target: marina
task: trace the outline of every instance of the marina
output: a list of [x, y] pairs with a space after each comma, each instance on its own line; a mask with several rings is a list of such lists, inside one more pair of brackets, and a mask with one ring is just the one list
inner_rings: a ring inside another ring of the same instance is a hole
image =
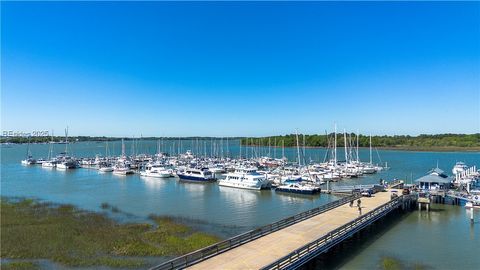
[[[20, 145], [4, 149], [13, 153], [3, 164], [2, 177], [2, 190], [13, 196], [33, 196], [55, 201], [73, 203], [97, 211], [100, 204], [104, 202], [119, 206], [127, 212], [136, 213], [125, 220], [140, 220], [152, 213], [166, 213], [186, 220], [198, 229], [205, 230], [227, 238], [298, 213], [312, 209], [340, 199], [352, 191], [370, 190], [381, 184], [381, 179], [391, 179], [387, 182], [393, 183], [393, 179], [402, 175], [406, 185], [413, 185], [416, 180], [429, 173], [423, 168], [436, 167], [437, 163], [430, 160], [439, 159], [439, 167], [455, 166], [455, 159], [460, 158], [467, 164], [477, 164], [478, 155], [474, 153], [438, 153], [433, 159], [429, 153], [389, 151], [380, 151], [391, 166], [390, 170], [383, 170], [376, 174], [366, 174], [360, 177], [322, 183], [316, 185], [323, 194], [307, 195], [291, 193], [275, 192], [275, 188], [282, 185], [281, 176], [284, 169], [268, 171], [269, 166], [262, 167], [259, 160], [250, 158], [236, 159], [231, 157], [217, 158], [209, 157], [195, 158], [193, 151], [185, 152], [177, 156], [169, 153], [159, 155], [156, 146], [158, 141], [146, 141], [141, 143], [150, 148], [151, 153], [140, 154], [136, 157], [128, 156], [131, 163], [142, 160], [146, 166], [136, 165], [132, 175], [123, 176], [101, 171], [102, 166], [95, 165], [95, 159], [101, 164], [101, 160], [111, 160], [113, 165], [115, 158], [87, 158], [105, 152], [105, 142], [74, 143], [70, 145], [81, 166], [76, 169], [64, 170], [46, 169], [38, 165], [22, 165], [20, 161], [25, 148], [30, 147], [34, 155], [39, 152], [48, 152], [50, 144]], [[151, 166], [162, 169], [172, 168], [172, 175], [176, 175], [177, 170], [185, 170], [185, 160], [201, 161], [204, 168], [225, 169], [224, 173], [212, 173], [217, 179], [218, 185], [213, 182], [197, 184], [190, 181], [184, 182], [177, 177], [150, 177], [141, 175]], [[241, 173], [258, 177], [261, 182], [273, 174], [279, 186], [273, 181], [269, 182], [272, 187], [251, 190], [221, 185], [223, 179]], [[421, 170], [417, 170], [414, 176], [405, 172], [406, 167], [398, 168], [392, 164], [406, 162], [412, 155], [419, 157], [427, 155]], [[50, 192], [66, 184], [77, 186], [92, 187], [80, 193], [83, 189], [74, 188], [68, 197], [60, 197]], [[6, 173], [13, 169], [30, 175], [28, 187], [8, 177]], [[291, 173], [299, 167], [293, 164], [287, 167], [284, 181], [287, 185], [299, 183], [297, 173]], [[246, 147], [241, 147], [232, 139], [229, 151], [232, 156], [239, 155], [241, 149], [244, 154]], [[323, 156], [329, 149], [305, 149], [306, 155]], [[122, 157], [122, 141], [109, 142], [110, 150], [117, 149], [118, 157]], [[286, 159], [294, 159], [298, 153], [296, 148], [284, 149]], [[196, 198], [207, 203], [208, 207], [203, 207], [185, 198]], [[134, 202], [136, 196], [147, 196], [149, 204]], [[40, 184], [48, 192], [36, 193], [34, 190], [36, 183]], [[359, 156], [369, 158], [369, 149], [360, 149]], [[231, 164], [239, 164], [238, 170], [229, 172]], [[438, 206], [431, 204], [429, 213], [433, 213]], [[204, 219], [208, 216], [210, 221], [206, 223], [194, 221]], [[131, 147], [132, 142], [124, 141], [125, 148]], [[20, 188], [17, 194], [9, 182]], [[466, 196], [463, 192], [451, 193], [456, 196]], [[457, 203], [447, 197], [445, 203]], [[460, 208], [465, 208], [465, 203], [458, 202]], [[109, 193], [102, 193], [107, 188]], [[427, 213], [424, 206], [422, 212]], [[457, 177], [451, 176], [452, 181]], [[277, 211], [271, 212], [272, 207]], [[135, 208], [136, 204], [142, 208]], [[123, 201], [130, 202], [124, 205]], [[173, 145], [174, 141], [168, 141]], [[314, 184], [309, 181], [308, 185]]]
[[316, 162], [311, 159], [307, 164], [305, 141], [301, 147], [298, 132], [296, 136], [296, 160], [290, 162], [285, 155], [285, 149], [282, 147], [282, 158], [276, 158], [276, 150], [272, 153], [269, 146], [268, 151], [262, 152], [262, 148], [245, 146], [245, 156], [242, 156], [242, 147], [240, 143], [238, 156], [230, 155], [231, 151], [229, 141], [222, 138], [209, 142], [211, 149], [207, 156], [207, 140], [201, 140], [191, 141], [189, 146], [196, 151], [188, 149], [183, 153], [183, 140], [172, 141], [168, 152], [161, 151], [166, 149], [163, 140], [156, 140], [156, 154], [140, 153], [138, 149], [142, 149], [142, 141], [133, 139], [131, 146], [131, 155], [126, 154], [125, 139], [121, 140], [121, 156], [111, 156], [107, 140], [105, 144], [105, 156], [85, 157], [74, 158], [68, 155], [69, 144], [68, 137], [68, 127], [65, 131], [64, 151], [55, 156], [53, 150], [54, 146], [53, 139], [49, 144], [47, 162], [38, 163], [32, 157], [28, 143], [27, 157], [20, 162], [25, 165], [41, 164], [42, 167], [66, 170], [81, 168], [96, 169], [100, 172], [105, 173], [111, 172], [116, 175], [128, 175], [137, 173], [144, 177], [163, 178], [176, 177], [181, 181], [205, 183], [218, 181], [218, 185], [235, 188], [259, 190], [274, 188], [276, 192], [310, 195], [318, 194], [322, 190], [321, 186], [326, 184], [326, 191], [330, 192], [329, 183], [375, 173], [388, 169], [388, 165], [383, 166], [373, 163], [371, 137], [369, 151], [370, 162], [362, 162], [359, 157], [358, 134], [356, 138], [357, 144], [354, 145], [350, 134], [348, 142], [346, 132], [344, 132], [344, 161], [338, 160], [337, 145], [337, 134], [335, 125], [335, 131], [331, 136], [332, 146], [327, 148], [326, 153], [322, 162]]
[[480, 1], [465, 2], [367, 1], [137, 1], [1, 1], [2, 43], [0, 161], [0, 269], [5, 270], [122, 270], [138, 269], [167, 270], [181, 269], [376, 270], [478, 270], [480, 266], [480, 138], [479, 68]]

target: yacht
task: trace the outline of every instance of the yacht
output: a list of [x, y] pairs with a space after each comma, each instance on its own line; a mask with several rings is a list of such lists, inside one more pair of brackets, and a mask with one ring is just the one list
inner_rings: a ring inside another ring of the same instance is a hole
[[258, 173], [256, 168], [246, 168], [240, 167], [233, 172], [227, 174], [225, 179], [219, 180], [219, 185], [224, 186], [237, 188], [248, 189], [259, 190], [263, 188], [266, 188], [268, 183], [265, 175]]
[[217, 164], [213, 165], [209, 167], [209, 171], [210, 171], [215, 174], [220, 174], [225, 173], [226, 170], [225, 169], [223, 165], [221, 164]]
[[187, 168], [185, 171], [181, 172], [177, 172], [177, 176], [181, 179], [180, 180], [186, 181], [201, 182], [207, 182], [214, 181], [215, 179], [212, 174], [208, 169], [204, 168], [200, 169], [192, 168]]
[[278, 192], [294, 193], [299, 194], [306, 194], [310, 195], [318, 193], [322, 190], [318, 187], [314, 185], [297, 183], [291, 183], [289, 184], [281, 185], [276, 188], [275, 191]]
[[147, 164], [145, 171], [141, 172], [140, 175], [146, 177], [164, 178], [168, 178], [173, 176], [173, 171], [170, 169], [165, 168], [162, 164], [156, 163], [152, 164]]
[[459, 174], [465, 171], [468, 167], [464, 162], [456, 162], [455, 166], [453, 167], [452, 172], [454, 175]]
[[131, 169], [130, 162], [124, 157], [123, 157], [118, 160], [113, 168], [113, 173], [119, 175], [123, 175], [132, 174], [135, 172]]

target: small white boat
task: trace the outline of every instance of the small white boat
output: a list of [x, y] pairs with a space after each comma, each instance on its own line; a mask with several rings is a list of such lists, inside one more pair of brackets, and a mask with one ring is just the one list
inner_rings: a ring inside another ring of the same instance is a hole
[[34, 159], [30, 156], [27, 157], [27, 158], [21, 161], [21, 164], [24, 165], [32, 165], [37, 164], [36, 160]]
[[32, 165], [36, 164], [36, 160], [34, 159], [33, 158], [30, 151], [30, 137], [28, 142], [27, 149], [27, 155], [26, 159], [22, 160], [21, 163], [23, 165]]
[[101, 172], [113, 172], [114, 170], [114, 168], [110, 166], [103, 166], [105, 167], [100, 167], [99, 170]]
[[46, 161], [42, 163], [42, 167], [49, 168], [56, 168], [57, 164], [58, 161], [54, 159], [52, 160]]

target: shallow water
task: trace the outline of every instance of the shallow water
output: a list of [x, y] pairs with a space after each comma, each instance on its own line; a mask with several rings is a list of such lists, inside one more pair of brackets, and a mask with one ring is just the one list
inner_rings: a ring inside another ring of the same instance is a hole
[[[219, 187], [216, 183], [204, 184], [186, 183], [178, 182], [175, 178], [165, 179], [154, 179], [142, 178], [137, 175], [127, 176], [120, 176], [89, 169], [82, 169], [66, 171], [48, 169], [37, 166], [26, 167], [20, 164], [26, 153], [27, 145], [14, 145], [10, 147], [1, 146], [1, 196], [33, 197], [58, 203], [69, 203], [88, 210], [100, 211], [101, 203], [106, 202], [117, 207], [127, 214], [119, 214], [114, 217], [124, 221], [145, 221], [149, 214], [167, 215], [185, 219], [199, 228], [216, 234], [222, 237], [229, 237], [255, 227], [273, 222], [280, 219], [334, 200], [337, 197], [323, 194], [315, 196], [298, 196], [286, 194], [276, 194], [273, 190], [253, 191]], [[416, 211], [410, 214], [391, 227], [387, 228], [384, 234], [368, 246], [364, 246], [347, 259], [343, 259], [341, 267], [351, 269], [370, 268], [378, 263], [378, 258], [383, 254], [391, 254], [405, 260], [427, 260], [426, 264], [442, 270], [440, 261], [450, 262], [454, 257], [456, 262], [463, 269], [471, 266], [466, 259], [480, 250], [478, 224], [471, 230], [465, 218], [464, 208], [447, 206], [444, 212], [431, 212], [428, 217], [418, 216]], [[377, 183], [380, 178], [390, 180], [394, 178], [407, 179], [407, 182], [424, 175], [428, 170], [437, 165], [449, 173], [456, 161], [463, 161], [471, 165], [475, 164], [480, 165], [480, 154], [476, 152], [416, 152], [379, 150], [374, 152], [374, 162], [387, 162], [391, 169], [381, 173], [355, 179], [341, 181], [337, 185], [347, 185]], [[105, 143], [83, 142], [70, 144], [70, 151], [77, 157], [91, 157], [105, 152]], [[147, 152], [153, 154], [156, 150], [156, 141], [143, 141], [136, 144], [137, 152]], [[181, 151], [188, 149], [202, 149], [201, 154], [208, 153], [213, 149], [209, 141], [203, 148], [195, 146], [195, 142], [183, 141]], [[47, 156], [49, 146], [44, 144], [31, 145], [31, 150], [35, 158]], [[326, 149], [306, 149], [306, 159], [323, 160]], [[240, 151], [237, 141], [230, 141], [228, 151], [225, 146], [223, 150], [224, 155], [238, 156]], [[178, 151], [178, 142], [173, 148], [173, 142], [165, 142], [163, 151]], [[284, 151], [288, 158], [294, 160], [296, 155], [296, 149], [288, 148]], [[370, 158], [368, 149], [361, 149], [360, 156], [364, 162]], [[121, 148], [119, 142], [110, 145], [110, 151], [119, 154]], [[270, 148], [270, 155], [280, 157], [283, 150]], [[414, 241], [406, 243], [399, 241], [409, 234]], [[55, 145], [55, 152], [62, 152], [66, 145]], [[131, 143], [127, 142], [127, 154], [132, 151]], [[255, 150], [268, 154], [268, 147]], [[242, 146], [242, 156], [246, 153], [246, 148]], [[248, 148], [248, 156], [251, 156], [252, 148]], [[339, 149], [340, 160], [343, 151]], [[447, 250], [445, 254], [437, 249]], [[477, 258], [474, 263], [480, 264]], [[221, 153], [217, 147], [216, 152]]]

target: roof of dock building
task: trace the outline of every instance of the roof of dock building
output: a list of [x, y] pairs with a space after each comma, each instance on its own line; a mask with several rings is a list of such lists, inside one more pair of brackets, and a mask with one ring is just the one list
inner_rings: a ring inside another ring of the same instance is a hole
[[444, 171], [438, 168], [437, 168], [430, 170], [429, 174], [419, 178], [415, 180], [415, 182], [432, 183], [451, 183], [452, 179], [444, 173]]

